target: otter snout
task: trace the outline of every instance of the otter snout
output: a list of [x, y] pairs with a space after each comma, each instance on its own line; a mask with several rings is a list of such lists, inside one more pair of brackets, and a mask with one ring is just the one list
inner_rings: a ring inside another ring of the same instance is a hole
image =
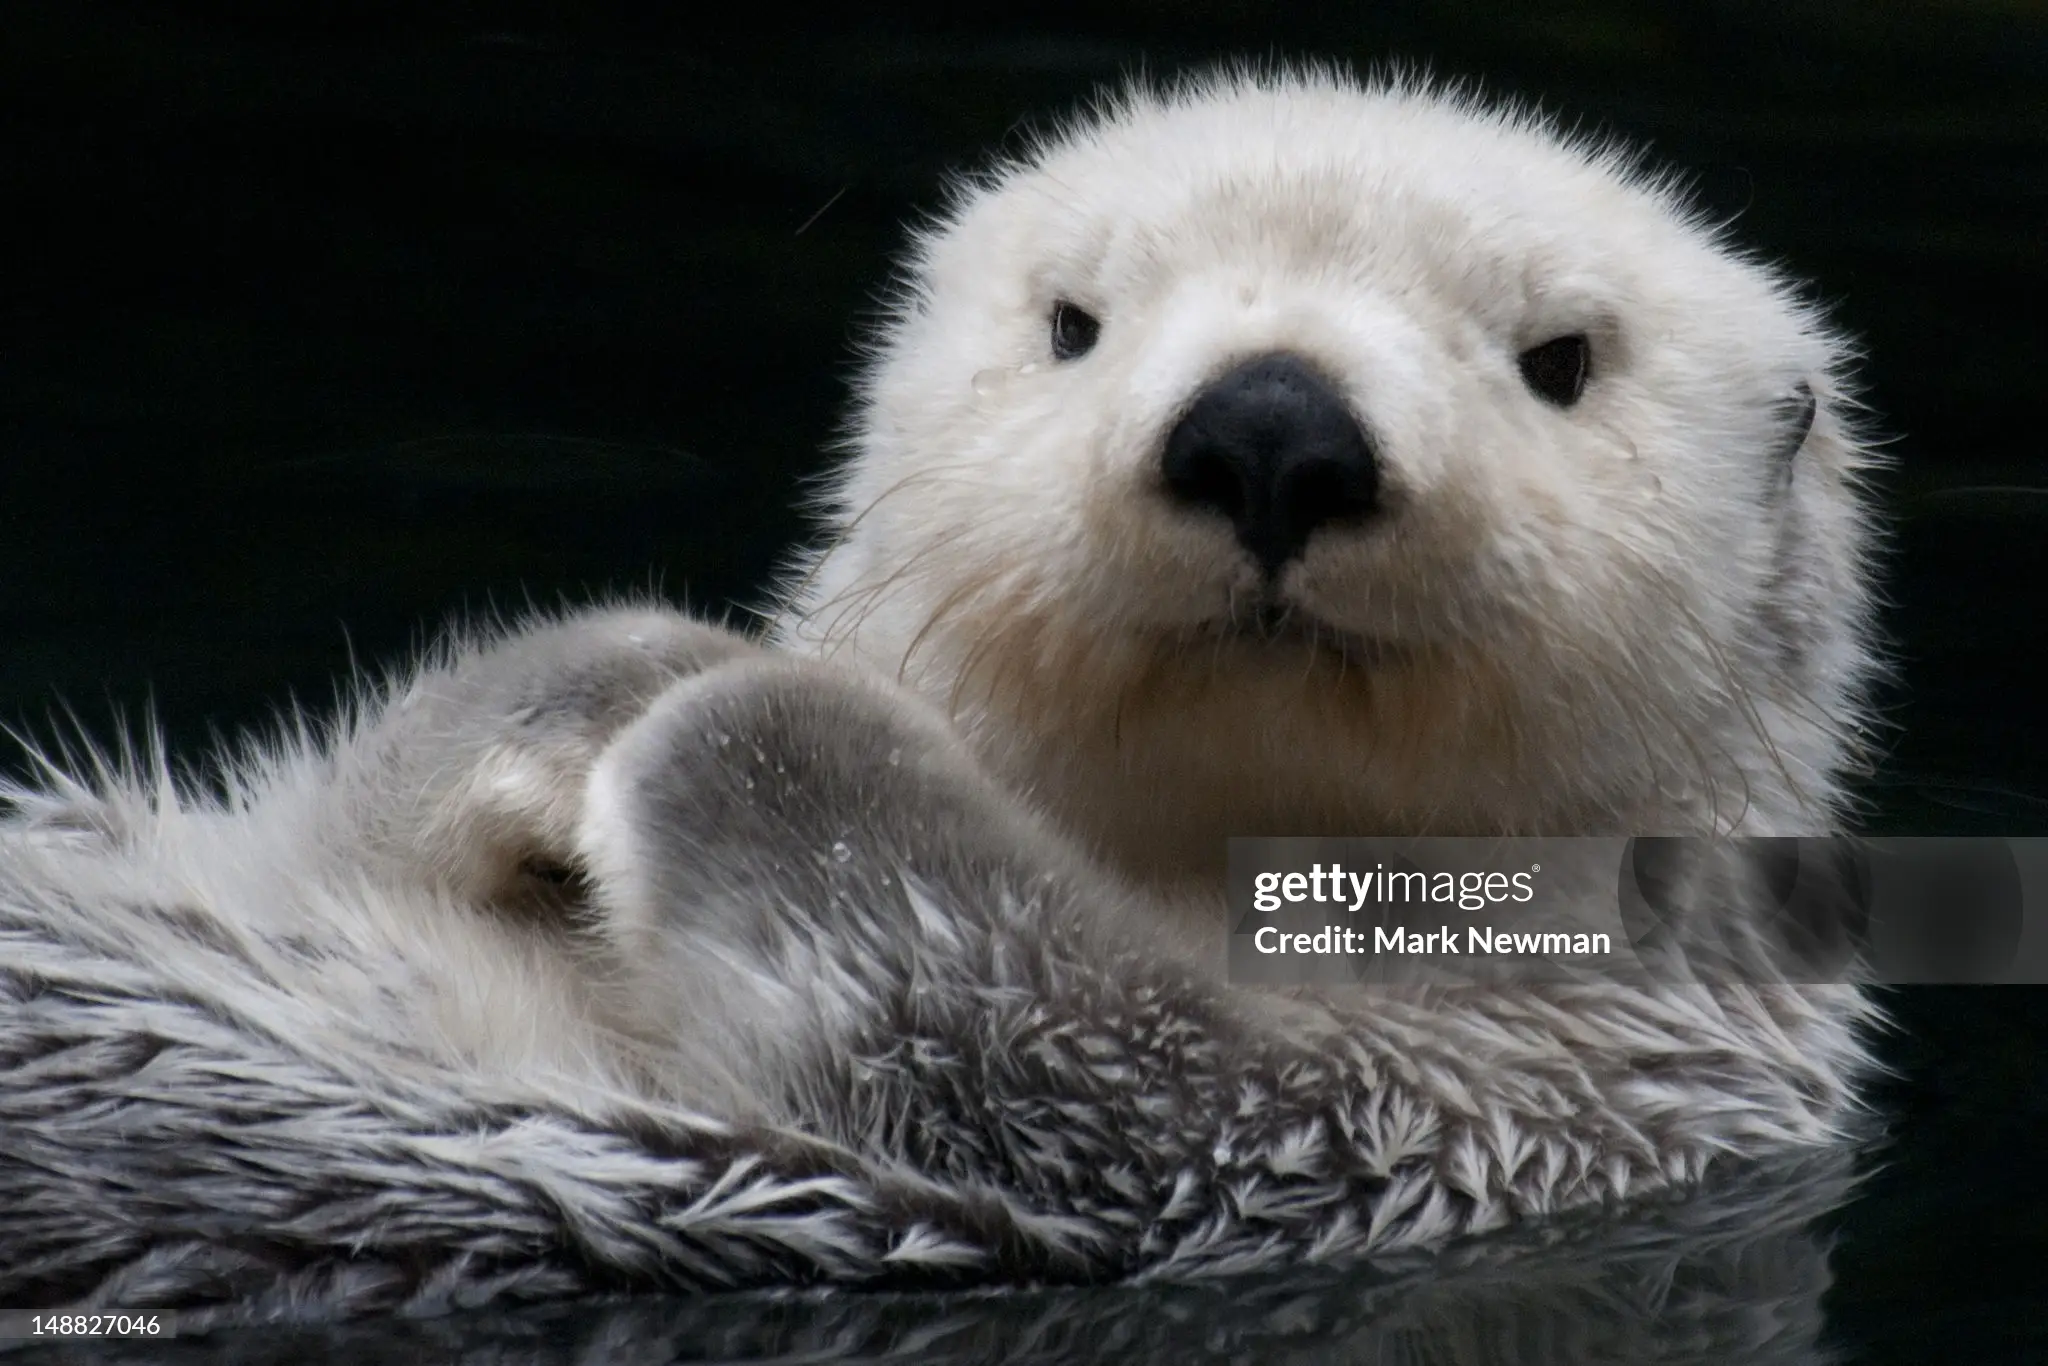
[[1288, 353], [1271, 353], [1246, 360], [1205, 387], [1167, 437], [1161, 468], [1169, 495], [1184, 507], [1225, 516], [1240, 542], [1270, 577], [1301, 554], [1312, 533], [1324, 525], [1360, 521], [1376, 510], [1379, 485], [1378, 464], [1372, 444], [1336, 388], [1304, 360]]

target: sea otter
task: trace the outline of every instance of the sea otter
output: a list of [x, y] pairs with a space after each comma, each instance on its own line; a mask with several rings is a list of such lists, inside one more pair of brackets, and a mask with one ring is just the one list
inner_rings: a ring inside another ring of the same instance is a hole
[[253, 748], [218, 796], [183, 790], [153, 771], [59, 776], [14, 796], [0, 877], [0, 1302], [274, 1304], [352, 1308], [625, 1286], [1172, 1278], [1366, 1255], [1676, 1186], [1718, 1162], [1836, 1143], [1853, 1117], [1869, 1004], [1854, 985], [1587, 983], [1411, 994], [1247, 990], [1216, 971], [1223, 841], [1234, 834], [1823, 834], [1839, 825], [1872, 663], [1862, 467], [1840, 341], [1785, 279], [1742, 255], [1629, 156], [1450, 90], [1313, 73], [1233, 74], [1127, 96], [969, 182], [917, 241], [863, 377], [821, 547], [791, 573], [765, 642], [641, 604], [457, 640], [334, 729]]

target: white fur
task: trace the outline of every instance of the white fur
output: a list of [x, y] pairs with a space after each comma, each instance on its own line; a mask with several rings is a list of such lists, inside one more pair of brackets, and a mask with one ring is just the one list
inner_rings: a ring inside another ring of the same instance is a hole
[[[1423, 832], [1817, 832], [1836, 828], [1870, 663], [1856, 472], [1867, 462], [1845, 415], [1844, 346], [1778, 276], [1745, 259], [1618, 150], [1565, 140], [1543, 121], [1409, 82], [1365, 88], [1319, 75], [1224, 79], [1124, 100], [961, 189], [949, 214], [922, 234], [862, 385], [849, 459], [828, 503], [831, 540], [792, 591], [782, 638], [901, 677], [950, 708], [985, 759], [1116, 862], [1152, 878], [1215, 870], [1226, 836]], [[1202, 383], [1242, 357], [1279, 348], [1303, 355], [1335, 376], [1379, 447], [1392, 513], [1364, 532], [1318, 534], [1282, 583], [1289, 602], [1328, 628], [1405, 650], [1411, 663], [1349, 670], [1335, 655], [1217, 641], [1258, 578], [1223, 526], [1174, 508], [1158, 489], [1163, 437]], [[1514, 367], [1520, 349], [1572, 330], [1593, 338], [1593, 379], [1580, 405], [1558, 412], [1531, 396]], [[1048, 355], [1046, 318], [1055, 299], [1074, 300], [1104, 321], [1097, 349], [1066, 364]], [[1804, 383], [1819, 397], [1819, 414], [1784, 490], [1773, 407]]]

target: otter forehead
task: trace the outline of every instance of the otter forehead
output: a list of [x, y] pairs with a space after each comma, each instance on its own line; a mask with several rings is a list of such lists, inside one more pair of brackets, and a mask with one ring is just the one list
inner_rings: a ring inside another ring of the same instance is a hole
[[1311, 81], [1270, 86], [1222, 84], [1163, 101], [1129, 101], [1102, 121], [1070, 130], [968, 194], [950, 230], [929, 240], [921, 265], [931, 289], [951, 301], [1023, 308], [1054, 294], [1104, 309], [1136, 310], [1201, 286], [1374, 294], [1509, 334], [1552, 325], [1595, 325], [1622, 307], [1677, 316], [1711, 294], [1718, 308], [1690, 322], [1709, 332], [1739, 311], [1769, 311], [1774, 301], [1767, 282], [1746, 277], [1664, 187], [1638, 173], [1621, 153], [1567, 143], [1539, 123], [1420, 90], [1361, 92]]

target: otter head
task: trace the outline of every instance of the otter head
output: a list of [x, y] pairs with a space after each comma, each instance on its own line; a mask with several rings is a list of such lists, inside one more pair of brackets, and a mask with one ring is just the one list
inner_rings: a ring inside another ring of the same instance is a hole
[[1779, 278], [1740, 255], [1617, 151], [1566, 141], [1537, 120], [1432, 89], [1293, 75], [1225, 78], [1125, 99], [962, 188], [946, 217], [922, 234], [859, 391], [852, 451], [830, 503], [831, 538], [794, 591], [784, 637], [896, 674], [949, 709], [988, 761], [1078, 835], [1134, 872], [1212, 872], [1228, 835], [1820, 829], [1833, 820], [1866, 668], [1863, 520], [1852, 482], [1862, 457], [1844, 416], [1842, 346]]

